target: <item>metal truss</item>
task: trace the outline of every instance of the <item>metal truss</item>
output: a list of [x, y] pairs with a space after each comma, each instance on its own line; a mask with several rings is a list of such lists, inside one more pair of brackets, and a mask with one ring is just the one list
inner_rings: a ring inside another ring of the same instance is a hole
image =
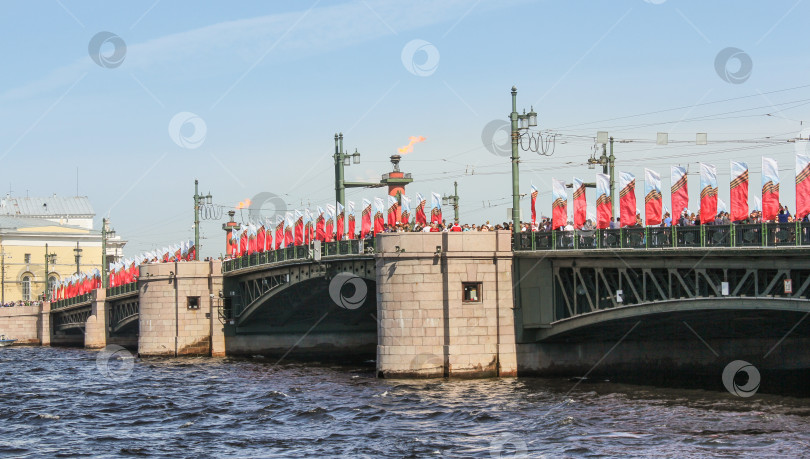
[[57, 314], [53, 314], [53, 318], [54, 328], [57, 330], [63, 330], [75, 328], [84, 330], [87, 320], [91, 314], [91, 308], [89, 307], [77, 308], [66, 311], [61, 311]]
[[131, 323], [138, 320], [139, 314], [139, 299], [136, 294], [133, 299], [122, 301], [110, 302], [108, 308], [108, 328], [111, 333], [115, 333], [121, 330], [122, 328]]
[[263, 305], [292, 286], [316, 278], [331, 277], [340, 272], [348, 272], [366, 279], [375, 279], [376, 274], [375, 263], [372, 257], [359, 255], [355, 257], [346, 257], [339, 260], [324, 262], [298, 262], [290, 266], [269, 266], [262, 271], [254, 271], [247, 274], [237, 274], [227, 275], [223, 295], [224, 297], [219, 315], [224, 320], [236, 320], [238, 325], [244, 324]]
[[[578, 260], [574, 263], [555, 261], [553, 265], [553, 287], [554, 321], [611, 308], [663, 301], [686, 299], [736, 297], [777, 297], [810, 300], [810, 267], [805, 266], [794, 269], [785, 266], [779, 267], [734, 266], [733, 262], [727, 262], [728, 267], [711, 266], [693, 267], [693, 262], [672, 263], [662, 258], [659, 267], [650, 266], [634, 268], [629, 264], [583, 260]], [[789, 281], [790, 291], [786, 293], [785, 281]]]

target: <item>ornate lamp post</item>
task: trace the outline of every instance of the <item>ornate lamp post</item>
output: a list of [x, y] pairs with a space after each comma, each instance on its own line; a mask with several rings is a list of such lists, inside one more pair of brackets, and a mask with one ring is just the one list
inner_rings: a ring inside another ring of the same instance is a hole
[[204, 205], [212, 205], [212, 196], [209, 194], [204, 196], [199, 194], [198, 189], [198, 180], [195, 179], [194, 210], [195, 222], [194, 220], [195, 238], [195, 252], [195, 261], [199, 260], [200, 247], [199, 240], [200, 214], [200, 208]]
[[[521, 135], [529, 131], [529, 127], [537, 127], [537, 115], [532, 108], [528, 114], [519, 114], [517, 111], [517, 104], [516, 100], [517, 90], [514, 85], [511, 90], [512, 100], [512, 111], [510, 115], [511, 125], [511, 140], [512, 154], [511, 158], [512, 166], [512, 193], [513, 201], [512, 214], [514, 243], [516, 248], [520, 231], [520, 203], [519, 180], [519, 150], [518, 146], [520, 141]], [[529, 147], [531, 149], [531, 141]]]
[[[602, 165], [603, 174], [609, 175], [610, 185], [610, 194], [611, 208], [615, 216], [615, 192], [614, 169], [615, 158], [613, 151], [614, 138], [612, 136], [608, 137], [608, 132], [604, 131], [599, 131], [597, 134], [597, 144], [602, 144], [602, 154], [598, 159], [593, 156], [587, 160], [589, 169], [594, 169], [595, 165], [598, 164]], [[609, 141], [610, 147], [610, 154], [608, 157], [606, 150], [606, 145]]]
[[[360, 153], [356, 151], [351, 154], [346, 153], [343, 148], [343, 133], [336, 133], [334, 137], [335, 141], [335, 152], [333, 156], [335, 167], [335, 180], [336, 202], [341, 204], [345, 208], [346, 203], [345, 198], [345, 188], [375, 187], [379, 187], [384, 185], [382, 183], [374, 182], [346, 182], [344, 179], [344, 167], [354, 164], [360, 164]], [[344, 219], [344, 227], [342, 231], [345, 235], [347, 219]]]
[[55, 253], [49, 253], [48, 245], [46, 242], [45, 247], [45, 279], [44, 277], [45, 285], [45, 291], [43, 295], [44, 299], [49, 301], [51, 298], [51, 294], [49, 286], [49, 273], [50, 271], [49, 264], [54, 264], [56, 255]]
[[452, 205], [454, 210], [454, 219], [455, 223], [459, 223], [459, 204], [458, 187], [457, 182], [454, 181], [454, 195], [448, 196], [442, 196], [442, 203], [445, 205]]
[[101, 262], [102, 270], [101, 268], [102, 285], [103, 289], [108, 287], [107, 264], [107, 238], [115, 238], [115, 230], [108, 230], [108, 220], [105, 218], [103, 218], [102, 223], [102, 253]]

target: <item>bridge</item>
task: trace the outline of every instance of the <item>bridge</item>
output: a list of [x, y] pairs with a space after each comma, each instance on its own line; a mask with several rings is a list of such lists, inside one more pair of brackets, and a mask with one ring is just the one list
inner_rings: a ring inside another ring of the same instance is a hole
[[[293, 347], [297, 356], [316, 356], [321, 357], [358, 355], [373, 356], [376, 349], [376, 295], [361, 294], [353, 304], [343, 304], [340, 298], [351, 298], [357, 291], [372, 292], [376, 291], [376, 273], [374, 255], [375, 239], [334, 241], [323, 243], [318, 256], [314, 247], [304, 246], [290, 247], [269, 252], [257, 253], [223, 262], [223, 287], [222, 306], [218, 314], [225, 325], [225, 334], [230, 352], [237, 354], [265, 353], [282, 355]], [[361, 280], [363, 285], [346, 282], [353, 279]]]
[[387, 233], [366, 241], [342, 241], [323, 244], [319, 254], [313, 246], [290, 247], [223, 261], [142, 265], [139, 282], [51, 304], [48, 335], [54, 344], [76, 342], [91, 347], [130, 342], [141, 355], [181, 355], [185, 354], [374, 359], [381, 377], [506, 376], [518, 374], [569, 375], [689, 371], [713, 373], [732, 360], [749, 360], [762, 371], [809, 368], [810, 325], [810, 228], [806, 223], [773, 224], [521, 233], [516, 244], [509, 232], [423, 233]]
[[515, 257], [517, 342], [527, 353], [521, 367], [525, 373], [580, 375], [596, 370], [596, 374], [673, 372], [685, 368], [709, 373], [719, 371], [731, 360], [748, 360], [762, 371], [810, 368], [809, 355], [796, 349], [805, 349], [810, 335], [810, 323], [804, 320], [810, 311], [810, 225], [799, 223], [783, 224], [656, 228], [535, 233], [521, 235]]

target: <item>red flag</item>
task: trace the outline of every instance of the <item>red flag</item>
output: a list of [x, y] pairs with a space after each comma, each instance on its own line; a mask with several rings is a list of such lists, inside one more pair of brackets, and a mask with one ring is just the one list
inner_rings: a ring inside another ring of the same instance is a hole
[[315, 233], [315, 239], [321, 241], [325, 241], [325, 224], [324, 211], [319, 205], [317, 209], [318, 215], [316, 222]]
[[779, 199], [779, 180], [778, 169], [776, 161], [770, 158], [762, 157], [762, 221], [775, 221], [780, 208]]
[[425, 199], [423, 198], [421, 194], [417, 193], [416, 200], [417, 198], [417, 205], [415, 215], [415, 223], [421, 225], [425, 225], [427, 222], [425, 211], [425, 207], [426, 203]]
[[243, 255], [247, 254], [248, 248], [248, 233], [246, 229], [245, 231], [243, 231], [240, 238], [239, 247], [239, 256], [243, 256]]
[[705, 163], [701, 163], [701, 182], [700, 211], [701, 223], [707, 223], [715, 220], [717, 213], [717, 204], [718, 194], [716, 174], [716, 167]]
[[257, 249], [257, 233], [253, 224], [249, 224], [248, 241], [248, 254], [256, 253]]
[[432, 192], [431, 196], [432, 198], [431, 223], [442, 224], [441, 196], [436, 192]]
[[796, 219], [803, 219], [810, 211], [810, 180], [807, 179], [810, 174], [810, 157], [804, 155], [796, 154], [796, 176], [795, 180], [796, 188]]
[[587, 218], [586, 205], [586, 188], [584, 183], [579, 178], [573, 178], [573, 191], [574, 213], [574, 226], [577, 230], [582, 228]]
[[275, 234], [275, 243], [274, 245], [276, 251], [284, 245], [284, 219], [281, 215], [277, 215], [277, 222]]
[[375, 198], [374, 201], [375, 212], [374, 219], [374, 226], [373, 230], [375, 235], [384, 231], [385, 221], [383, 215], [383, 203], [381, 198]]
[[361, 220], [361, 239], [364, 239], [368, 235], [372, 228], [371, 219], [371, 203], [367, 199], [363, 199], [362, 204], [363, 206]]
[[342, 205], [338, 201], [337, 206], [337, 212], [335, 228], [336, 228], [335, 236], [337, 241], [339, 241], [343, 239], [345, 228], [345, 218], [344, 209]]
[[688, 208], [688, 197], [687, 174], [686, 168], [678, 166], [671, 166], [671, 195], [672, 217], [674, 222], [681, 214], [681, 213]]
[[565, 182], [557, 179], [552, 179], [552, 197], [553, 201], [552, 206], [552, 229], [558, 229], [566, 226], [567, 218], [567, 193], [565, 189]]
[[349, 200], [348, 207], [348, 239], [352, 240], [356, 238], [355, 227], [354, 203], [354, 202]]
[[256, 239], [257, 237], [256, 248], [257, 252], [264, 252], [266, 243], [265, 240], [265, 229], [263, 225], [261, 225], [258, 229]]
[[304, 228], [303, 215], [299, 210], [295, 210], [294, 241], [294, 245], [298, 246], [304, 244]]
[[597, 217], [597, 228], [602, 229], [609, 228], [612, 216], [612, 209], [610, 197], [610, 182], [609, 178], [606, 174], [596, 173], [597, 197], [596, 203]]
[[731, 161], [730, 176], [731, 176], [730, 189], [730, 221], [740, 221], [745, 219], [749, 216], [748, 209], [748, 191], [749, 171], [746, 163]]
[[294, 236], [293, 232], [294, 228], [294, 222], [292, 213], [287, 212], [285, 216], [284, 241], [284, 247], [288, 247], [294, 244]]
[[621, 227], [635, 225], [636, 221], [636, 207], [635, 184], [635, 178], [633, 174], [626, 172], [620, 172], [620, 182], [621, 186], [620, 193], [620, 217]]
[[662, 224], [662, 205], [661, 182], [660, 174], [650, 169], [645, 169], [645, 221], [647, 226], [655, 226]]
[[332, 242], [334, 239], [334, 223], [335, 207], [328, 203], [327, 208], [327, 215], [325, 225], [325, 242]]
[[536, 228], [536, 201], [538, 194], [537, 188], [532, 185], [531, 186], [531, 219], [532, 229]]
[[395, 227], [397, 223], [397, 207], [398, 205], [396, 197], [389, 195], [387, 199], [388, 199], [387, 208], [388, 206], [387, 213], [387, 222], [390, 227]]
[[312, 240], [313, 230], [312, 215], [309, 209], [305, 209], [304, 214], [304, 227], [305, 245], [309, 245]]

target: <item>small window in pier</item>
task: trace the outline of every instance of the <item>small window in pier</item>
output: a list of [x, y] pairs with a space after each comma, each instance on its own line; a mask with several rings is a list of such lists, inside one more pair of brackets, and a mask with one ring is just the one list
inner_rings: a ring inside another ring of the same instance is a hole
[[463, 294], [463, 302], [478, 302], [482, 301], [482, 284], [478, 282], [462, 282]]
[[198, 296], [189, 296], [191, 297], [187, 297], [187, 309], [192, 310], [198, 310], [200, 306], [200, 297]]

